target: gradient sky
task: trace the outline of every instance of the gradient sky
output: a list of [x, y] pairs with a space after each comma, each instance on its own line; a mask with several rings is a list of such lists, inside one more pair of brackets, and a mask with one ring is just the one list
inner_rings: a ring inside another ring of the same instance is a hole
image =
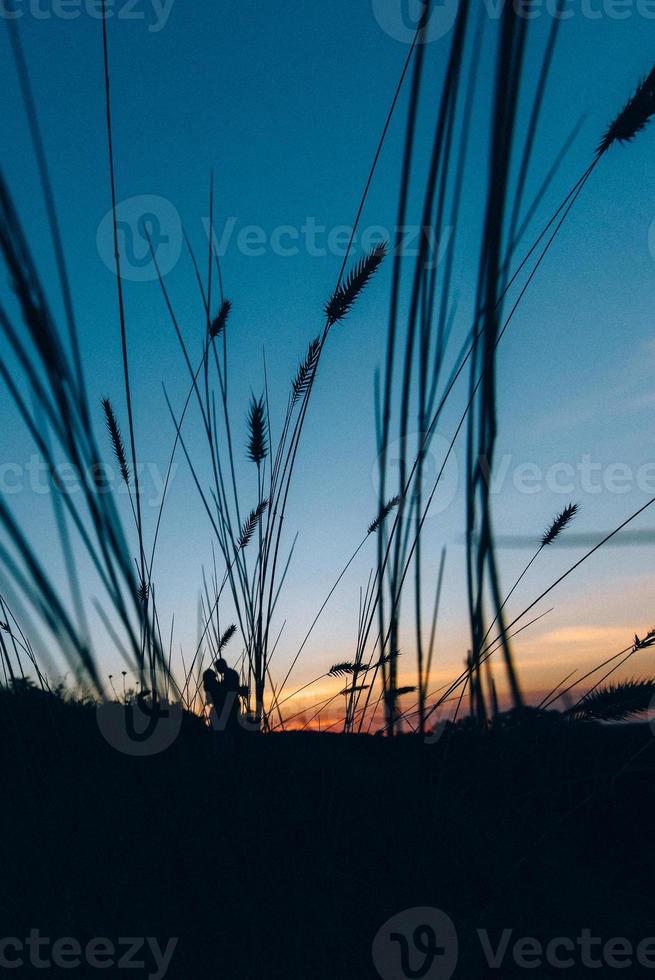
[[[270, 237], [279, 226], [320, 225], [319, 248], [331, 228], [352, 223], [390, 100], [407, 53], [407, 44], [387, 32], [389, 6], [375, 0], [327, 0], [313, 4], [175, 0], [160, 31], [152, 0], [142, 0], [132, 9], [145, 17], [127, 20], [124, 0], [116, 0], [110, 35], [118, 199], [155, 196], [164, 234], [176, 235], [182, 221], [205, 266], [209, 171], [215, 169], [219, 232], [233, 228], [222, 262], [226, 293], [231, 299], [232, 402], [238, 446], [245, 444], [245, 413], [250, 392], [263, 388], [262, 351], [265, 347], [275, 434], [298, 359], [322, 323], [322, 306], [333, 287], [342, 260], [336, 254], [277, 254]], [[493, 499], [498, 535], [538, 536], [571, 498], [583, 506], [573, 531], [595, 540], [655, 494], [654, 452], [655, 315], [655, 131], [654, 127], [627, 149], [614, 149], [597, 169], [530, 291], [499, 351], [499, 485]], [[19, 22], [53, 176], [93, 404], [109, 394], [123, 413], [115, 282], [106, 260], [102, 221], [110, 206], [104, 125], [100, 25], [84, 5], [24, 1]], [[291, 660], [319, 605], [376, 511], [372, 373], [384, 354], [390, 266], [382, 271], [348, 320], [334, 329], [324, 356], [301, 451], [287, 525], [300, 535], [280, 617], [288, 621], [276, 660], [279, 671]], [[597, 2], [567, 4], [573, 15], [562, 27], [530, 180], [533, 193], [575, 122], [586, 113], [582, 128], [543, 206], [536, 231], [588, 164], [601, 133], [654, 61], [655, 20], [644, 17], [649, 5]], [[536, 693], [572, 669], [624, 647], [632, 635], [651, 626], [653, 546], [635, 543], [602, 551], [552, 595], [553, 612], [516, 642], [525, 686]], [[186, 375], [156, 282], [126, 282], [126, 305], [140, 457], [163, 469], [174, 436], [162, 394], [162, 379], [179, 407], [185, 393]], [[181, 456], [167, 510], [155, 579], [165, 623], [175, 612], [178, 643], [193, 647], [201, 566], [211, 564], [211, 534]], [[429, 521], [427, 537], [428, 568], [435, 568], [444, 543], [448, 549], [436, 682], [451, 676], [466, 654], [462, 446], [456, 455], [452, 500]], [[52, 261], [35, 165], [4, 25], [0, 25], [3, 138], [1, 162], [41, 268], [51, 276]], [[358, 597], [374, 558], [373, 545], [346, 577], [315, 633], [295, 676], [299, 683], [354, 652]], [[464, 336], [476, 272], [475, 236], [485, 192], [485, 100], [481, 99], [474, 118], [475, 150], [470, 156], [455, 283], [463, 312], [454, 337]], [[401, 99], [361, 225], [394, 228], [405, 105]], [[165, 278], [184, 332], [199, 345], [204, 317], [191, 264], [184, 254]], [[47, 501], [27, 487], [11, 499], [53, 568], [58, 568]], [[572, 537], [570, 546], [545, 555], [516, 596], [516, 612], [589, 547]], [[16, 425], [4, 423], [2, 461], [24, 466], [33, 451]], [[535, 20], [525, 78], [535, 80], [550, 18], [545, 12]], [[500, 551], [502, 578], [509, 587], [531, 551], [504, 547]], [[448, 49], [448, 36], [428, 45], [429, 77], [437, 88]], [[246, 254], [239, 233], [258, 225], [267, 239], [262, 255]], [[488, 19], [480, 91], [492, 86], [491, 39], [496, 25]], [[466, 393], [461, 387], [438, 432], [447, 440]], [[629, 467], [628, 491], [612, 489], [612, 463]], [[516, 489], [526, 463], [540, 468], [530, 493]], [[99, 651], [108, 671], [120, 669], [120, 659], [101, 641]], [[655, 526], [655, 512], [638, 519], [635, 531]], [[52, 304], [61, 309], [53, 275]], [[405, 670], [412, 666], [410, 632]], [[190, 447], [203, 450], [189, 429]], [[580, 470], [591, 463], [592, 483]], [[3, 420], [11, 412], [2, 394]], [[575, 468], [571, 479], [557, 464]]]

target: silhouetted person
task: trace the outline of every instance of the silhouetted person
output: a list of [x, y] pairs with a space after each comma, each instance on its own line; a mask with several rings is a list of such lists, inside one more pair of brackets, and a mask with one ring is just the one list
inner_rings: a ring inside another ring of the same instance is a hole
[[234, 669], [230, 668], [225, 660], [221, 658], [216, 661], [214, 666], [221, 679], [222, 710], [220, 714], [221, 727], [226, 731], [234, 732], [239, 729], [240, 707], [239, 699], [241, 690], [239, 675]]
[[218, 731], [222, 730], [223, 726], [221, 722], [225, 707], [225, 690], [223, 685], [219, 680], [214, 670], [210, 669], [204, 671], [203, 676], [203, 686], [207, 703], [213, 705], [210, 714], [210, 718], [211, 726], [214, 731]]

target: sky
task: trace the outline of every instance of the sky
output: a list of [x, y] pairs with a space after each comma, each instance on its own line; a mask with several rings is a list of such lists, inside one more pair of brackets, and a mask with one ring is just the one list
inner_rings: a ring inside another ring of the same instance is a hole
[[[155, 521], [158, 489], [174, 435], [161, 384], [179, 408], [186, 394], [184, 363], [134, 221], [152, 213], [161, 234], [165, 281], [184, 334], [198, 351], [204, 324], [197, 282], [182, 243], [182, 227], [206, 267], [209, 172], [214, 173], [223, 280], [233, 307], [230, 323], [231, 405], [245, 491], [255, 503], [256, 481], [245, 461], [245, 416], [251, 392], [262, 393], [265, 350], [273, 432], [278, 431], [290, 381], [309, 341], [322, 326], [322, 307], [334, 287], [342, 259], [338, 246], [354, 217], [411, 36], [412, 0], [323, 0], [321, 4], [172, 0], [114, 0], [109, 28], [117, 186], [129, 266], [124, 286], [139, 456], [146, 467], [146, 528]], [[595, 172], [532, 286], [499, 350], [499, 431], [493, 500], [502, 580], [509, 589], [545, 526], [572, 499], [582, 506], [568, 545], [543, 555], [513, 600], [521, 609], [601, 537], [655, 495], [654, 427], [655, 137], [654, 127], [629, 147], [612, 149]], [[90, 394], [101, 429], [100, 397], [110, 395], [124, 420], [116, 294], [107, 217], [110, 207], [104, 110], [101, 25], [92, 0], [24, 0], [15, 6], [46, 147], [69, 265]], [[351, 316], [332, 331], [314, 391], [290, 502], [288, 533], [300, 535], [281, 604], [286, 624], [274, 668], [283, 673], [321, 604], [377, 509], [373, 376], [385, 353], [391, 264], [378, 275]], [[527, 193], [534, 193], [573, 126], [582, 119], [580, 130], [527, 236], [530, 242], [588, 164], [602, 132], [653, 64], [655, 9], [647, 0], [568, 0], [553, 67]], [[653, 543], [638, 538], [599, 552], [537, 611], [554, 610], [515, 642], [524, 687], [535, 697], [569, 672], [617, 651], [651, 626]], [[211, 531], [181, 455], [167, 503], [155, 577], [165, 623], [175, 613], [176, 645], [193, 648], [202, 568], [212, 566]], [[457, 445], [444, 492], [426, 530], [426, 570], [434, 578], [442, 547], [448, 548], [434, 687], [457, 671], [467, 651], [462, 443]], [[57, 312], [61, 310], [37, 172], [4, 23], [0, 43], [3, 137], [0, 161]], [[462, 315], [455, 327], [451, 358], [466, 329], [476, 274], [476, 238], [486, 190], [486, 110], [493, 81], [492, 47], [499, 3], [485, 0], [485, 41], [461, 219], [455, 279]], [[300, 684], [354, 653], [359, 593], [376, 558], [372, 544], [348, 572], [315, 630], [293, 678]], [[47, 497], [36, 492], [28, 473], [33, 450], [17, 424], [3, 424], [2, 488], [55, 573], [60, 566]], [[360, 225], [355, 254], [395, 223], [407, 92], [402, 93]], [[436, 99], [451, 36], [447, 25], [458, 0], [443, 0], [426, 51], [428, 87]], [[535, 82], [554, 4], [533, 2], [526, 79]], [[463, 384], [440, 425], [435, 454], [447, 444], [466, 395]], [[98, 640], [98, 655], [108, 673], [121, 667], [109, 641]], [[202, 471], [202, 445], [197, 426], [189, 421], [189, 446]], [[636, 531], [655, 528], [655, 508], [633, 524]], [[419, 159], [426, 165], [428, 129], [419, 136]], [[401, 674], [413, 668], [411, 630]], [[3, 420], [13, 411], [2, 392]], [[648, 673], [647, 653], [634, 671]]]

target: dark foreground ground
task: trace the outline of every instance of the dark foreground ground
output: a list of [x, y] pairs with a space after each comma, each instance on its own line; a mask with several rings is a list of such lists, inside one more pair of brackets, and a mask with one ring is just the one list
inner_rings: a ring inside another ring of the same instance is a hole
[[[277, 978], [437, 979], [490, 977], [609, 976], [655, 976], [645, 939], [655, 936], [655, 740], [648, 725], [617, 726], [534, 724], [486, 735], [446, 734], [433, 746], [412, 739], [348, 738], [326, 735], [247, 736], [234, 748], [189, 725], [168, 750], [146, 759], [118, 753], [101, 737], [93, 709], [50, 706], [6, 695], [0, 699], [2, 802], [0, 809], [0, 939], [26, 939], [34, 929], [51, 943], [39, 953], [47, 961], [55, 940], [70, 937], [82, 946], [82, 964], [66, 968], [35, 967], [33, 953], [24, 946], [22, 967], [6, 969], [20, 955], [15, 946], [0, 945], [0, 973], [10, 976], [161, 976], [148, 946], [130, 956], [126, 938], [155, 938], [162, 949], [178, 938], [166, 975], [174, 980]], [[483, 935], [495, 950], [505, 929], [512, 930], [502, 965], [495, 969], [485, 960]], [[423, 905], [444, 911], [452, 922], [459, 941], [435, 913], [405, 913], [372, 942], [387, 919]], [[90, 963], [85, 945], [103, 936], [117, 948], [113, 960], [109, 946]], [[437, 951], [430, 932], [415, 928], [433, 922]], [[533, 936], [540, 946], [514, 943]], [[585, 929], [595, 942], [585, 945]]]

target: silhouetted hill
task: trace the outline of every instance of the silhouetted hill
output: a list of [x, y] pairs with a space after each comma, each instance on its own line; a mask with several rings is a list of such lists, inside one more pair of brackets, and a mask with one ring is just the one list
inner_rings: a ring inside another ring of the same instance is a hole
[[[96, 937], [156, 937], [163, 949], [171, 937], [179, 937], [167, 976], [174, 978], [365, 978], [377, 976], [371, 954], [371, 942], [387, 918], [414, 906], [435, 906], [455, 922], [461, 948], [456, 977], [489, 977], [475, 929], [489, 929], [495, 945], [503, 928], [513, 928], [515, 937], [577, 937], [585, 927], [606, 939], [623, 935], [637, 943], [654, 932], [650, 899], [654, 869], [650, 814], [655, 803], [652, 733], [647, 725], [608, 726], [532, 723], [485, 734], [448, 732], [433, 746], [408, 737], [391, 739], [304, 734], [245, 736], [231, 747], [189, 720], [169, 750], [145, 759], [117, 753], [100, 735], [93, 706], [70, 704], [35, 693], [1, 696], [3, 805], [0, 809], [3, 936], [26, 937], [33, 928], [49, 938], [73, 937], [83, 944]], [[506, 963], [497, 976], [525, 976], [525, 969]], [[544, 964], [538, 976], [561, 975]]]

